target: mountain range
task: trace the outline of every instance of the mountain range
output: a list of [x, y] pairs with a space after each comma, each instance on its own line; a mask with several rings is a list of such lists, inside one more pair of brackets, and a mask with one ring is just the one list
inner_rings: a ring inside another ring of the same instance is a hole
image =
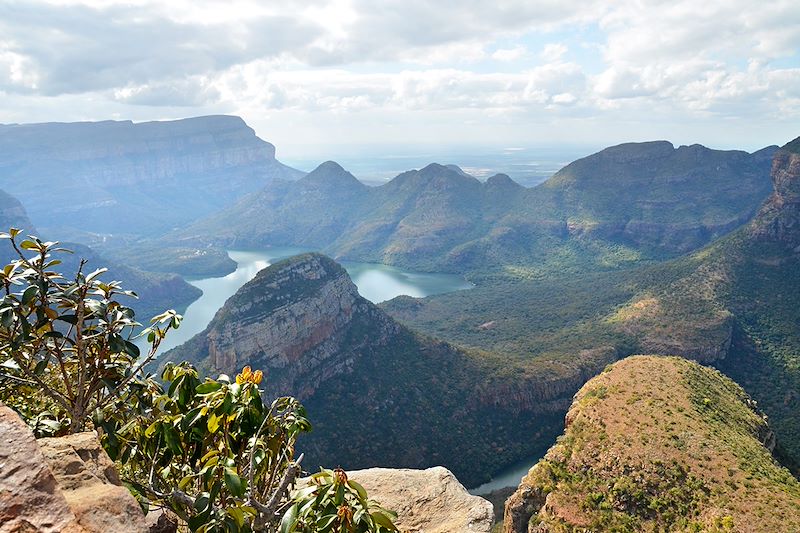
[[[603, 347], [619, 354], [647, 353], [683, 356], [719, 368], [745, 388], [767, 414], [778, 437], [776, 452], [793, 469], [800, 458], [800, 423], [795, 415], [800, 407], [799, 340], [800, 288], [796, 281], [800, 275], [799, 224], [800, 156], [797, 139], [775, 153], [772, 168], [773, 191], [752, 220], [734, 232], [695, 252], [666, 261], [622, 270], [534, 278], [507, 276], [473, 288], [469, 295], [455, 293], [420, 299], [401, 297], [384, 304], [384, 309], [410, 327], [467, 348], [498, 351], [530, 368], [529, 372], [560, 373], [576, 376], [586, 371], [581, 351]], [[603, 369], [597, 364], [594, 374]]]
[[482, 182], [455, 167], [435, 164], [401, 174], [383, 186], [367, 187], [335, 162], [327, 162], [296, 182], [277, 180], [218, 213], [171, 234], [166, 241], [194, 246], [211, 244], [224, 247], [256, 247], [268, 245], [300, 245], [319, 249], [337, 259], [382, 262], [419, 270], [463, 272], [539, 264], [559, 267], [561, 255], [578, 255], [591, 266], [601, 267], [677, 255], [698, 248], [749, 220], [770, 192], [769, 169], [775, 146], [752, 153], [712, 150], [698, 145], [675, 147], [666, 141], [617, 145], [572, 163], [535, 188], [523, 188], [506, 175], [498, 174]]

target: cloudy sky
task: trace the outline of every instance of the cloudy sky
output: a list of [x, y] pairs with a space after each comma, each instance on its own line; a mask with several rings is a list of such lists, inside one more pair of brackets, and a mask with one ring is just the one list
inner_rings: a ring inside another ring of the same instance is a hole
[[668, 139], [677, 144], [699, 142], [716, 147], [753, 149], [769, 144], [781, 144], [800, 134], [800, 3], [796, 0], [619, 0], [600, 2], [589, 0], [297, 0], [209, 2], [190, 0], [116, 2], [112, 0], [0, 0], [0, 123], [115, 119], [152, 120], [221, 113], [241, 115], [262, 137], [275, 143], [280, 154], [316, 153], [324, 147], [379, 145], [524, 146], [559, 143], [605, 145], [629, 140]]

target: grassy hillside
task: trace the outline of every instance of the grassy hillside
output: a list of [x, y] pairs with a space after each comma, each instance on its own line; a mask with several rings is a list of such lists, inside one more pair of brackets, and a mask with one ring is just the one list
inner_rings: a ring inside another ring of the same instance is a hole
[[788, 532], [800, 529], [800, 483], [773, 459], [768, 448], [773, 442], [771, 431], [752, 400], [738, 385], [718, 372], [677, 357], [633, 356], [617, 363], [587, 383], [576, 396], [568, 414], [565, 433], [523, 480], [520, 488], [507, 504], [505, 532], [529, 532], [529, 522], [540, 532], [589, 530], [598, 531], [709, 531]]

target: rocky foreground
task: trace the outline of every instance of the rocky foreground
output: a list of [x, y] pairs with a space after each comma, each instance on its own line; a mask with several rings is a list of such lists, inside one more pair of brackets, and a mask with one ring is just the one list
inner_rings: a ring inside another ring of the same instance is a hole
[[[159, 511], [153, 511], [145, 516], [134, 497], [122, 484], [114, 464], [99, 444], [96, 434], [92, 431], [56, 438], [35, 439], [30, 430], [12, 410], [0, 404], [0, 533], [175, 533], [177, 524]], [[360, 482], [367, 489], [371, 499], [398, 513], [397, 526], [408, 533], [444, 533], [459, 532], [490, 533], [493, 524], [492, 507], [488, 501], [469, 494], [454, 476], [446, 468], [436, 467], [425, 470], [370, 469], [351, 472], [350, 476]]]

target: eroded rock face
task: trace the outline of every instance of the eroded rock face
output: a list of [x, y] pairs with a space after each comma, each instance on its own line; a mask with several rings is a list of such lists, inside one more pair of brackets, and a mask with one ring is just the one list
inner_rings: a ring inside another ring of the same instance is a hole
[[85, 432], [64, 437], [38, 439], [40, 449], [68, 504], [80, 524], [89, 532], [109, 532], [113, 531], [140, 532], [144, 533], [148, 531], [143, 512], [126, 487], [122, 486], [114, 465], [100, 444], [94, 432]]
[[493, 523], [493, 512], [491, 503], [480, 497], [470, 495], [450, 471], [443, 467], [434, 467], [423, 470], [374, 468], [349, 472], [348, 476], [363, 485], [370, 498], [380, 503], [382, 507], [395, 511], [398, 515], [396, 524], [400, 530], [412, 533], [446, 533], [469, 532], [490, 533]]
[[0, 533], [81, 533], [85, 531], [79, 525], [44, 458], [32, 433], [14, 411], [0, 403]]
[[[122, 121], [0, 125], [0, 186], [21, 200], [40, 227], [57, 228], [61, 224], [87, 231], [110, 233], [151, 230], [159, 233], [196, 218], [197, 210], [211, 211], [261, 187], [274, 178], [295, 179], [303, 174], [276, 161], [274, 146], [258, 138], [240, 117], [228, 116], [208, 116], [172, 121], [137, 123]], [[147, 189], [159, 189], [159, 194], [142, 194]], [[57, 201], [69, 197], [71, 202]]]
[[[232, 372], [246, 365], [269, 370], [270, 393], [276, 396], [290, 394], [302, 399], [313, 393], [320, 383], [332, 377], [349, 371], [365, 344], [376, 345], [385, 344], [397, 325], [360, 296], [345, 270], [333, 261], [319, 254], [306, 254], [262, 271], [227, 302], [204, 332], [187, 345], [167, 354], [163, 359], [174, 360], [184, 357], [207, 357], [204, 365], [214, 372]], [[356, 330], [361, 323], [369, 323], [370, 336], [360, 336]]]
[[117, 532], [144, 533], [148, 531], [143, 512], [129, 491], [121, 484], [113, 463], [102, 448], [94, 431], [61, 437], [36, 440], [30, 430], [14, 411], [0, 403], [0, 533], [102, 533]]
[[799, 140], [795, 140], [777, 152], [774, 156], [772, 170], [772, 179], [774, 186], [774, 192], [765, 204], [754, 224], [753, 231], [754, 236], [763, 240], [782, 243], [796, 252], [800, 252], [800, 153], [792, 146]]

